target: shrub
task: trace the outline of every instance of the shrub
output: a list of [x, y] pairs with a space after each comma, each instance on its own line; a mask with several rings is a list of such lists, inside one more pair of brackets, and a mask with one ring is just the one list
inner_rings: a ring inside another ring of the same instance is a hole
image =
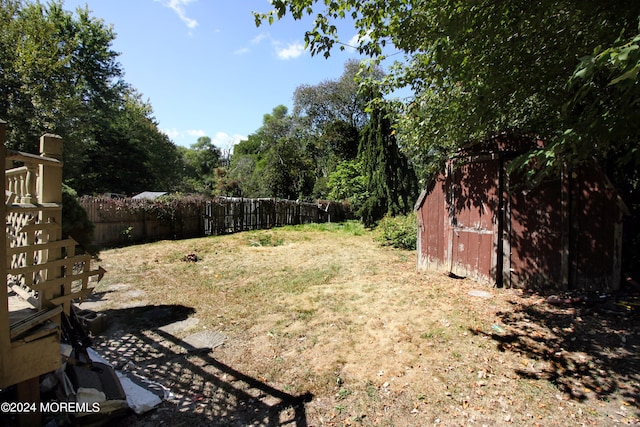
[[96, 248], [92, 245], [94, 225], [88, 218], [86, 211], [79, 203], [76, 191], [63, 183], [62, 188], [62, 233], [63, 237], [71, 236], [79, 245], [85, 251], [91, 253], [96, 253]]
[[415, 213], [411, 213], [405, 216], [394, 216], [396, 217], [385, 216], [378, 224], [377, 229], [379, 233], [378, 239], [383, 245], [408, 250], [415, 250], [417, 239], [417, 218]]

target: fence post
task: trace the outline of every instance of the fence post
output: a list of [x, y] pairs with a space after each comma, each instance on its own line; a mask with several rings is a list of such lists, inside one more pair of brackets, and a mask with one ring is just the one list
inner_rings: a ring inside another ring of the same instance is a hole
[[[42, 164], [39, 167], [38, 194], [40, 204], [57, 204], [61, 206], [62, 200], [62, 168], [60, 165]], [[50, 134], [45, 134], [40, 139], [40, 155], [62, 161], [62, 137]], [[61, 207], [41, 211], [39, 219], [41, 223], [55, 223], [59, 227], [52, 227], [49, 233], [48, 241], [54, 241], [61, 240], [62, 236], [62, 210]], [[48, 249], [47, 260], [57, 260], [62, 258], [62, 248]], [[50, 300], [61, 295], [60, 291], [49, 290], [44, 292], [44, 298], [39, 299], [46, 304]], [[63, 267], [47, 271], [47, 280], [58, 278], [63, 276]], [[69, 314], [68, 309], [70, 304], [65, 304], [65, 312]]]
[[[62, 168], [58, 166], [44, 165], [40, 165], [40, 179], [38, 192], [41, 203], [62, 203]], [[62, 161], [62, 137], [50, 134], [45, 134], [40, 139], [40, 155]]]

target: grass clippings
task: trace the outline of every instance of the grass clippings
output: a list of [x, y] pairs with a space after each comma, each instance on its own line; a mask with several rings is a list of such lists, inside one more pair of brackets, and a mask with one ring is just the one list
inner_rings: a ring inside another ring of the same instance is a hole
[[[170, 388], [174, 397], [143, 416], [128, 416], [122, 425], [307, 425], [311, 426], [506, 425], [529, 426], [621, 425], [638, 423], [638, 347], [640, 330], [636, 317], [604, 313], [587, 306], [555, 306], [547, 304], [544, 297], [512, 289], [490, 289], [470, 280], [457, 280], [438, 273], [415, 271], [415, 253], [378, 245], [374, 233], [354, 223], [292, 227], [188, 240], [155, 243], [102, 251], [100, 264], [108, 271], [88, 305], [107, 314], [109, 329], [93, 345], [117, 366], [126, 366]], [[225, 335], [225, 341], [213, 350], [200, 350], [184, 345], [183, 338], [205, 330]], [[167, 325], [195, 318], [186, 329], [166, 329]], [[194, 262], [183, 262], [184, 256], [193, 254]], [[482, 297], [473, 296], [477, 290], [487, 291]]]

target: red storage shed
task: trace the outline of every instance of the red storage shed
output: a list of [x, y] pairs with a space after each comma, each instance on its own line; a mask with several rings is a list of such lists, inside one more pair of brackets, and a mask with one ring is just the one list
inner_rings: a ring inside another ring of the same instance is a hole
[[603, 172], [595, 163], [564, 173], [533, 188], [528, 188], [523, 180], [507, 169], [522, 143], [497, 138], [450, 160], [446, 168], [421, 194], [416, 204], [418, 220], [418, 268], [441, 270], [456, 276], [471, 277], [491, 285], [541, 290], [545, 289], [566, 290], [572, 289], [610, 291], [620, 287], [622, 221], [628, 210]]

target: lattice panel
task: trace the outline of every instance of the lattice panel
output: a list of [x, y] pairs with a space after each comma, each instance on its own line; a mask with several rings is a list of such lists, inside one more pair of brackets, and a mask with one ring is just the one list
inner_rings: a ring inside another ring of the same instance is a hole
[[[7, 218], [7, 230], [8, 240], [7, 256], [8, 266], [7, 283], [24, 298], [29, 300], [39, 308], [44, 306], [61, 305], [68, 312], [71, 301], [85, 298], [92, 290], [89, 286], [89, 279], [96, 275], [100, 281], [105, 271], [101, 267], [91, 271], [91, 257], [87, 255], [75, 255], [75, 249], [77, 242], [72, 239], [57, 240], [61, 233], [61, 226], [54, 221], [60, 209], [26, 209], [30, 212], [23, 212], [24, 208], [10, 209]], [[37, 220], [38, 216], [45, 220]]]
[[[39, 262], [39, 253], [32, 249], [34, 244], [39, 243], [41, 238], [41, 231], [32, 229], [35, 222], [37, 221], [34, 213], [16, 212], [9, 212], [7, 216], [6, 233], [7, 231], [8, 255], [7, 263], [9, 269], [17, 269], [33, 265]], [[37, 299], [38, 293], [29, 286], [32, 284], [37, 283], [43, 279], [38, 271], [25, 274], [14, 275], [8, 273], [7, 283], [11, 285], [18, 285], [24, 292], [23, 296], [32, 297]]]

